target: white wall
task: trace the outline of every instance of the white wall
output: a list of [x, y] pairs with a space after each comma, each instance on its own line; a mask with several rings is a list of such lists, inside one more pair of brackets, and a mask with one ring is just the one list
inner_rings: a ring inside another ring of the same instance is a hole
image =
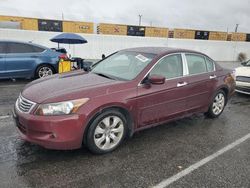
[[[100, 59], [102, 53], [107, 55], [113, 52], [121, 49], [133, 47], [150, 46], [158, 46], [175, 47], [200, 51], [210, 56], [215, 60], [220, 61], [235, 61], [239, 52], [246, 53], [248, 58], [250, 58], [250, 42], [242, 42], [220, 41], [205, 41], [201, 40], [179, 39], [156, 38], [146, 37], [115, 36], [107, 35], [85, 34], [79, 34], [88, 40], [88, 44], [72, 45], [59, 45], [71, 51], [72, 55], [80, 57], [87, 59]], [[53, 37], [59, 34], [55, 32], [48, 32], [30, 31], [10, 29], [0, 29], [0, 40], [4, 39], [11, 40], [30, 41], [49, 47], [57, 47], [57, 44], [48, 41]]]

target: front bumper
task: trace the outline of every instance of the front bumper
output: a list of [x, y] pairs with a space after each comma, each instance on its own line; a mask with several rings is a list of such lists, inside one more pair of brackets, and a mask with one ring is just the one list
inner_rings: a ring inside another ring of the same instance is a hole
[[29, 142], [37, 144], [48, 149], [65, 150], [79, 149], [82, 145], [82, 142], [85, 122], [85, 118], [77, 114], [68, 115], [60, 116], [36, 116], [31, 114], [27, 114], [17, 111], [19, 110], [14, 109], [13, 113], [13, 117], [15, 121], [17, 127], [22, 139], [23, 139]]
[[249, 94], [250, 96], [250, 83], [246, 82], [244, 82], [236, 81], [236, 92], [242, 93], [245, 94]]

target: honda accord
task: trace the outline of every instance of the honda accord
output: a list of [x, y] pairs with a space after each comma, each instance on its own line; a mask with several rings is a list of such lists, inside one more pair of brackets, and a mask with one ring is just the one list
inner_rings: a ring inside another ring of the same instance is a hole
[[115, 53], [95, 64], [90, 72], [78, 71], [55, 75], [33, 81], [24, 88], [16, 102], [13, 114], [19, 133], [24, 140], [37, 144], [49, 149], [67, 150], [80, 148], [84, 143], [93, 153], [101, 154], [113, 151], [128, 137], [132, 136], [134, 132], [198, 113], [202, 113], [211, 118], [216, 118], [222, 113], [227, 102], [234, 92], [235, 82], [232, 71], [224, 69], [205, 54], [189, 50], [160, 47], [142, 47], [122, 50]]

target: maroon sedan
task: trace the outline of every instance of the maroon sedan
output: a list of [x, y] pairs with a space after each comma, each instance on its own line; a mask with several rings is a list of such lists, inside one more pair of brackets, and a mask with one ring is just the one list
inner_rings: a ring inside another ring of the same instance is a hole
[[195, 51], [158, 47], [145, 47], [122, 50], [117, 52], [95, 64], [89, 73], [80, 71], [56, 75], [31, 82], [24, 89], [17, 100], [13, 114], [19, 131], [23, 139], [50, 149], [57, 149], [64, 150], [80, 148], [84, 144], [93, 152], [98, 154], [110, 152], [117, 148], [127, 136], [132, 136], [137, 131], [191, 115], [195, 113], [203, 113], [212, 118], [218, 117], [222, 112], [230, 96], [234, 93], [235, 81], [230, 71], [222, 68], [206, 55]]

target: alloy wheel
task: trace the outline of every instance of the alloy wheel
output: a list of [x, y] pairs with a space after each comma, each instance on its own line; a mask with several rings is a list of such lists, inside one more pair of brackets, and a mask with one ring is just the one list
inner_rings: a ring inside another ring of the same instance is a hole
[[212, 106], [212, 110], [215, 115], [219, 115], [223, 110], [225, 105], [225, 95], [224, 97], [223, 93], [218, 93], [215, 98]]
[[119, 116], [108, 116], [99, 122], [99, 123], [96, 127], [95, 131], [94, 132], [94, 141], [97, 147], [102, 150], [109, 150], [117, 146], [123, 137], [124, 131], [124, 123]]
[[53, 73], [52, 69], [49, 67], [45, 67], [47, 66], [40, 68], [38, 72], [38, 74], [39, 78], [46, 77], [52, 75]]

